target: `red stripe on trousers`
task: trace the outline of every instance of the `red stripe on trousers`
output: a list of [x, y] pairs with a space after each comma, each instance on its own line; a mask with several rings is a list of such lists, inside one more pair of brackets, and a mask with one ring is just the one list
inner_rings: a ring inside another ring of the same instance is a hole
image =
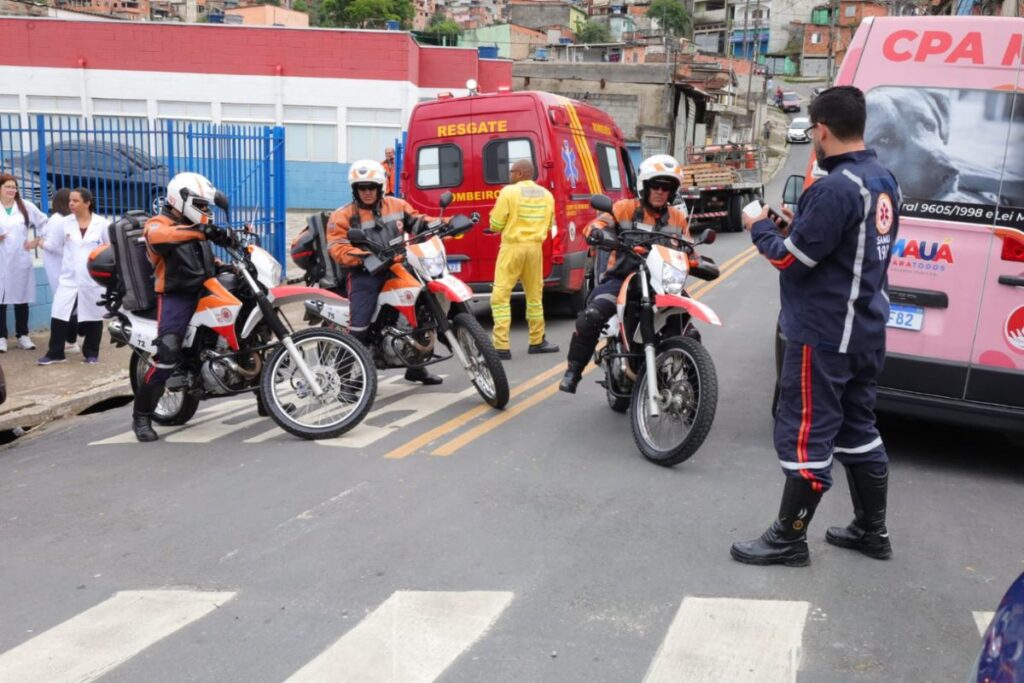
[[[811, 368], [812, 350], [810, 346], [804, 345], [802, 349], [801, 384], [802, 408], [802, 416], [797, 445], [797, 462], [802, 463], [808, 462], [807, 446], [813, 418], [813, 405]], [[815, 490], [819, 490], [820, 484], [812, 473], [806, 469], [801, 469], [800, 472], [802, 477], [813, 482]]]

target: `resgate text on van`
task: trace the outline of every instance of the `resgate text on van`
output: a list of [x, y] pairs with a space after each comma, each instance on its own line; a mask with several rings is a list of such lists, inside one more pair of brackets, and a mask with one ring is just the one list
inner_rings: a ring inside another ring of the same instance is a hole
[[[922, 62], [931, 61], [949, 64], [964, 63], [978, 65], [986, 65], [986, 51], [982, 34], [978, 32], [969, 32], [961, 36], [954, 36], [951, 32], [934, 30], [920, 32], [907, 29], [895, 31], [886, 38], [883, 44], [883, 53], [886, 59], [896, 62]], [[988, 52], [989, 57], [1001, 56], [1000, 66], [1012, 66], [1020, 64], [1024, 50], [1024, 34], [1017, 33], [1010, 36], [1005, 45], [989, 45]]]
[[508, 131], [508, 124], [507, 120], [486, 120], [482, 121], [474, 121], [458, 123], [442, 124], [437, 126], [437, 137], [445, 137], [491, 133], [502, 133]]

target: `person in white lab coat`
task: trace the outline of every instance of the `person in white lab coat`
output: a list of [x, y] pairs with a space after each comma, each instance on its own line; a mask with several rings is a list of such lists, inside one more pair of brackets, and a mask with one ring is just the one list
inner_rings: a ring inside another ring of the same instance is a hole
[[[64, 236], [64, 220], [70, 213], [69, 203], [70, 189], [62, 188], [54, 193], [50, 203], [53, 211], [35, 245], [43, 249], [42, 258], [48, 281], [52, 298], [57, 290], [62, 267]], [[77, 321], [73, 320], [69, 326], [65, 347], [65, 353], [79, 353], [77, 342]]]
[[65, 362], [65, 343], [69, 323], [77, 313], [78, 329], [84, 338], [82, 346], [83, 362], [89, 364], [97, 363], [102, 335], [102, 321], [105, 310], [100, 302], [105, 290], [91, 278], [88, 272], [88, 259], [91, 252], [101, 245], [109, 244], [108, 220], [92, 212], [93, 196], [86, 188], [77, 188], [70, 193], [69, 204], [71, 215], [65, 218], [63, 224], [63, 261], [58, 287], [54, 295], [49, 346], [47, 353], [36, 362], [41, 365]]
[[36, 286], [33, 269], [29, 231], [37, 231], [44, 226], [47, 218], [32, 202], [23, 199], [19, 194], [17, 180], [9, 174], [0, 174], [0, 352], [6, 352], [8, 331], [7, 320], [7, 304], [13, 304], [15, 317], [15, 329], [18, 347], [27, 350], [35, 349], [35, 345], [28, 335], [29, 304], [34, 302]]

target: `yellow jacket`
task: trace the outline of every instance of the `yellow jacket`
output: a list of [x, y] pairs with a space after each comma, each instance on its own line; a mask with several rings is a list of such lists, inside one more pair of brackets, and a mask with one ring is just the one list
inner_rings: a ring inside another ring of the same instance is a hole
[[554, 199], [549, 191], [530, 180], [524, 180], [515, 184], [506, 186], [500, 191], [490, 215], [490, 230], [501, 233], [503, 242], [528, 243], [541, 243], [545, 238], [552, 225], [554, 209]]

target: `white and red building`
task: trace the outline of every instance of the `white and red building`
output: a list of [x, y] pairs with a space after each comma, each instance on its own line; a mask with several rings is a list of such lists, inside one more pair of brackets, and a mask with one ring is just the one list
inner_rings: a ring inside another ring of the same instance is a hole
[[511, 61], [480, 59], [475, 49], [420, 46], [405, 32], [122, 22], [86, 22], [6, 17], [0, 21], [0, 114], [20, 113], [24, 124], [30, 114], [80, 115], [92, 120], [100, 118], [173, 119], [282, 125], [286, 128], [287, 202], [291, 208], [332, 208], [347, 200], [346, 173], [349, 162], [361, 158], [383, 158], [384, 149], [400, 137], [415, 103], [445, 91], [464, 95], [467, 79], [475, 79], [483, 93], [511, 84]]

